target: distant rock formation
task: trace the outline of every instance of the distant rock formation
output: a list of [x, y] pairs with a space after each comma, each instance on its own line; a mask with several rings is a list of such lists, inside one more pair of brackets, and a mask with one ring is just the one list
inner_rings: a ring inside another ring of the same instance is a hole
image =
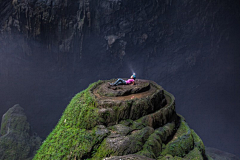
[[1, 129], [0, 134], [1, 132], [0, 143], [0, 159], [3, 160], [19, 160], [32, 159], [36, 151], [39, 147], [41, 144], [41, 138], [36, 135], [35, 134], [31, 135], [30, 126], [24, 113], [24, 109], [17, 104], [18, 105], [15, 105], [11, 108], [4, 114], [2, 118]]
[[212, 159], [217, 160], [240, 160], [240, 158], [230, 153], [225, 152], [218, 149], [213, 148], [209, 147], [206, 147], [206, 154], [210, 156]]
[[205, 148], [203, 142], [199, 137], [187, 124], [183, 117], [177, 114], [175, 110], [175, 100], [174, 96], [166, 91], [160, 86], [154, 82], [145, 80], [136, 80], [136, 85], [131, 85], [111, 86], [107, 83], [111, 81], [99, 81], [90, 85], [87, 89], [79, 93], [73, 98], [63, 114], [57, 125], [44, 142], [33, 159], [104, 159], [108, 160], [127, 159], [136, 159], [140, 160], [147, 159], [157, 159], [161, 160], [170, 159], [195, 159], [199, 160], [208, 159], [205, 153]]

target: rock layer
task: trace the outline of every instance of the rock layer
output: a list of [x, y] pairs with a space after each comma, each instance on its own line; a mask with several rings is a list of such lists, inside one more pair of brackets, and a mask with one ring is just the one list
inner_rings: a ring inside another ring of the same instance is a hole
[[[166, 105], [166, 100], [162, 88], [153, 82], [150, 83], [143, 80], [138, 80], [135, 86], [127, 85], [121, 85], [116, 87], [110, 87], [107, 81], [99, 84], [96, 88], [91, 89], [91, 93], [93, 97], [95, 97], [96, 101], [98, 105], [100, 117], [102, 117], [107, 125], [118, 122], [122, 120], [130, 119], [132, 120], [136, 120], [142, 117], [155, 112], [161, 108]], [[114, 94], [110, 97], [108, 93], [107, 96], [100, 96], [102, 95], [106, 95], [105, 92], [110, 93], [114, 92], [117, 93], [122, 93], [127, 94], [125, 93], [135, 91], [131, 94], [126, 96], [119, 96], [119, 94]], [[102, 88], [107, 88], [105, 90]], [[108, 87], [105, 86], [108, 85]]]
[[[175, 100], [174, 96], [167, 92], [162, 87], [151, 81], [140, 80], [134, 85], [117, 86], [116, 88], [110, 87], [108, 83], [113, 80], [108, 81], [99, 81], [91, 85], [85, 91], [81, 92], [74, 97], [66, 109], [62, 117], [56, 127], [47, 138], [36, 155], [35, 159], [114, 159], [165, 159], [169, 156], [176, 159], [182, 159], [186, 158], [195, 159], [207, 159], [204, 146], [202, 141], [193, 130], [190, 129], [183, 117], [177, 114], [175, 110]], [[120, 93], [125, 93], [120, 96], [120, 94], [107, 94], [110, 93]], [[143, 90], [143, 86], [149, 86]], [[129, 92], [134, 90], [138, 92]]]

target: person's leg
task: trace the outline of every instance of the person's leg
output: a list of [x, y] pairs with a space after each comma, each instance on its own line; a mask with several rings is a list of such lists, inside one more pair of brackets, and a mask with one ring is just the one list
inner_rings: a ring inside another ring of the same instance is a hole
[[115, 86], [119, 81], [119, 79], [114, 82], [112, 83], [108, 83], [112, 86]]
[[114, 86], [118, 83], [119, 79], [114, 82], [109, 84], [112, 86]]
[[125, 84], [124, 83], [126, 82], [122, 79], [120, 77], [117, 81], [110, 85], [118, 86], [117, 85]]
[[120, 80], [119, 78], [118, 80], [117, 80], [112, 84], [114, 85], [118, 84]]
[[119, 85], [126, 84], [125, 80], [124, 80], [120, 78], [119, 78], [115, 84], [115, 85]]

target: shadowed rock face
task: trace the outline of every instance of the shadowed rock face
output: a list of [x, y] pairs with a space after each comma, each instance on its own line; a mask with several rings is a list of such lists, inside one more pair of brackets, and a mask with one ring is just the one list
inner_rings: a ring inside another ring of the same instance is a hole
[[0, 147], [0, 159], [3, 160], [21, 160], [30, 158], [31, 159], [41, 144], [41, 138], [36, 135], [31, 135], [29, 122], [28, 124], [27, 119], [27, 118], [24, 113], [24, 110], [18, 105], [16, 105], [11, 108], [3, 115], [2, 120], [1, 128]]
[[[74, 97], [66, 109], [55, 129], [50, 134], [45, 141], [34, 158], [37, 159], [49, 159], [50, 157], [54, 159], [63, 159], [67, 158], [72, 159], [133, 159], [139, 160], [148, 159], [156, 159], [165, 160], [168, 156], [180, 159], [207, 159], [205, 152], [205, 148], [202, 141], [194, 131], [190, 129], [182, 116], [175, 113], [175, 100], [173, 96], [154, 82], [140, 79], [136, 85], [130, 85], [118, 86], [114, 89], [108, 86], [110, 81], [99, 81], [90, 85], [86, 90], [81, 92]], [[134, 89], [139, 92], [134, 92], [125, 96], [113, 95], [109, 97], [108, 92], [112, 90], [122, 92], [133, 90]], [[143, 86], [148, 86], [148, 89], [142, 90]]]

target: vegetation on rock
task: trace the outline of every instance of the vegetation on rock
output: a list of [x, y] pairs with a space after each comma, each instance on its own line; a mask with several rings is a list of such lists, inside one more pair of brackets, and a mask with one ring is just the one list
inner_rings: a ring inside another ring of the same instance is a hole
[[4, 114], [2, 118], [0, 144], [0, 159], [3, 160], [15, 160], [32, 159], [37, 149], [40, 147], [41, 143], [41, 139], [36, 134], [32, 135], [30, 131], [30, 126], [28, 122], [27, 123], [27, 118], [25, 114], [24, 115], [24, 110], [18, 105], [16, 105], [11, 108]]
[[[108, 81], [99, 81], [92, 84], [85, 90], [77, 94], [71, 101], [67, 107], [57, 125], [44, 142], [34, 158], [35, 159], [114, 159], [120, 158], [123, 159], [164, 159], [168, 158], [177, 159], [206, 159], [204, 144], [194, 131], [190, 129], [182, 116], [176, 114], [175, 109], [175, 100], [173, 95], [163, 90], [160, 86], [153, 82], [149, 81], [149, 88], [140, 92], [124, 96], [104, 94], [99, 93]], [[114, 88], [109, 87], [105, 87], [104, 92], [106, 93]], [[139, 85], [140, 87], [141, 81], [134, 86], [136, 91]], [[126, 85], [124, 88], [129, 89]], [[122, 93], [126, 92], [123, 89]]]

